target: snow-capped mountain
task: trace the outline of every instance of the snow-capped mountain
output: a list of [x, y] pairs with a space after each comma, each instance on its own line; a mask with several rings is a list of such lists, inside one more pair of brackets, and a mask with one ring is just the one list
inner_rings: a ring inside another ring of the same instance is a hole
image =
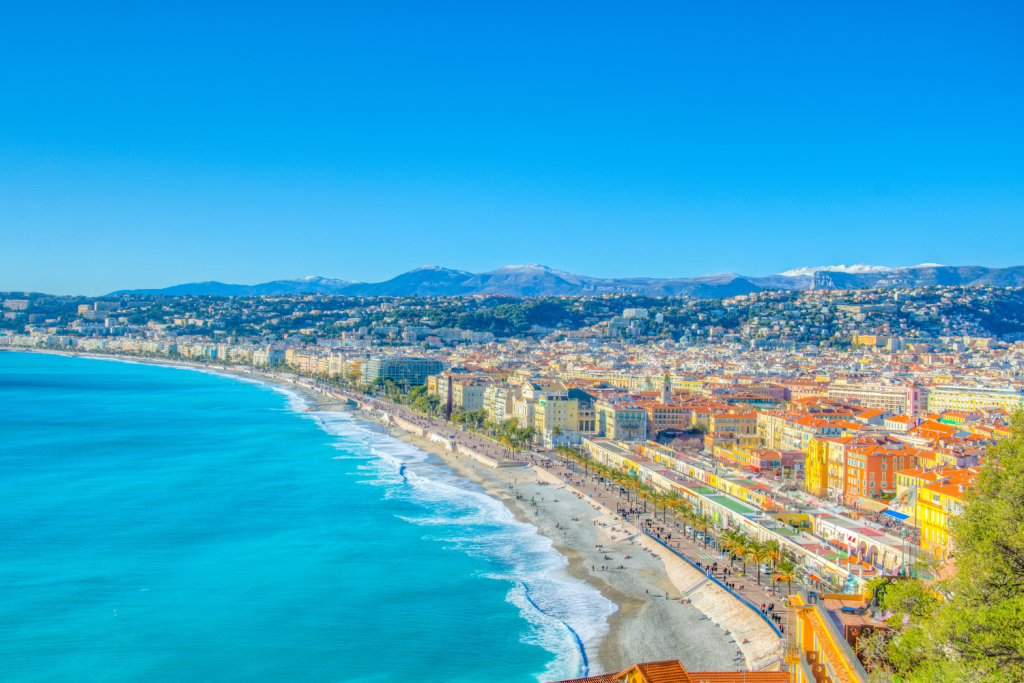
[[310, 276], [293, 280], [282, 280], [255, 285], [234, 285], [217, 282], [194, 283], [161, 289], [123, 290], [114, 293], [177, 295], [243, 296], [312, 293], [364, 296], [449, 296], [483, 294], [514, 296], [622, 294], [653, 296], [690, 296], [698, 298], [716, 298], [747, 294], [765, 289], [840, 289], [985, 284], [1000, 286], [1024, 286], [1024, 266], [993, 269], [977, 266], [946, 266], [928, 263], [916, 266], [895, 268], [862, 264], [797, 268], [775, 275], [755, 277], [738, 275], [731, 272], [685, 278], [603, 278], [573, 274], [538, 264], [504, 266], [484, 273], [475, 273], [436, 266], [424, 266], [379, 283], [364, 283]]
[[892, 267], [863, 264], [822, 266], [818, 267], [802, 267], [789, 270], [779, 273], [780, 276], [789, 277], [813, 276], [819, 272], [837, 272], [853, 274], [878, 273], [916, 268], [945, 267], [941, 264], [933, 263], [925, 263], [917, 266], [905, 267]]

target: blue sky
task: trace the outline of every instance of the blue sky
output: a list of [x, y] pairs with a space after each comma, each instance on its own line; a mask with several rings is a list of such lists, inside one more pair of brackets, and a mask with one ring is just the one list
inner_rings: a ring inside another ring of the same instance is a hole
[[760, 276], [800, 266], [860, 262], [894, 266], [930, 262], [1000, 266], [1024, 264], [1024, 41], [1021, 3], [423, 3], [53, 4], [9, 2], [0, 15], [0, 289], [97, 294], [121, 288], [157, 287], [202, 280], [248, 283], [312, 275], [376, 282], [421, 265], [434, 264], [478, 272], [509, 264], [536, 263], [595, 276], [688, 276], [727, 271]]

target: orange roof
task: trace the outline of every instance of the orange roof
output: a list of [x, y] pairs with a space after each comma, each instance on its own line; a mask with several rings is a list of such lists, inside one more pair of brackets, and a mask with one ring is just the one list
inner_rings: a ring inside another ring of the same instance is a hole
[[636, 664], [618, 673], [606, 674], [583, 678], [570, 679], [558, 683], [616, 683], [628, 680], [630, 674], [639, 674], [641, 680], [647, 683], [789, 683], [791, 675], [787, 672], [775, 671], [733, 671], [687, 672], [677, 659]]
[[776, 671], [752, 672], [748, 671], [738, 671], [734, 672], [688, 672], [693, 683], [790, 683], [790, 676], [789, 672]]

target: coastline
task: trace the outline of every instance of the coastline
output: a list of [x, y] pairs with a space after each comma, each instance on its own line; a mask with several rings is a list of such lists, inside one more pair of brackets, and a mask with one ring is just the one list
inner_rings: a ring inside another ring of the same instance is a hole
[[735, 639], [693, 605], [679, 602], [682, 596], [664, 560], [646, 548], [642, 539], [615, 538], [596, 522], [607, 517], [562, 485], [551, 483], [552, 475], [526, 467], [489, 467], [416, 435], [382, 423], [377, 416], [319, 393], [302, 384], [254, 370], [140, 358], [26, 349], [25, 351], [173, 367], [225, 375], [279, 386], [297, 395], [317, 411], [346, 413], [369, 429], [381, 431], [436, 458], [430, 462], [476, 484], [483, 492], [502, 503], [518, 521], [533, 526], [538, 534], [550, 540], [552, 549], [566, 559], [565, 573], [588, 584], [618, 608], [606, 618], [607, 629], [590, 661], [590, 673], [619, 671], [639, 661], [679, 658], [690, 671], [748, 669], [747, 661], [737, 657], [738, 646]]

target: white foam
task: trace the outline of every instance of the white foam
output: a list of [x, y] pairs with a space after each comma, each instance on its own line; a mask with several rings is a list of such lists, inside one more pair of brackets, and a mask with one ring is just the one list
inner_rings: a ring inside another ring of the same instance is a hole
[[[302, 414], [313, 417], [326, 432], [340, 439], [338, 446], [356, 451], [340, 458], [368, 459], [356, 469], [373, 477], [359, 482], [385, 489], [385, 497], [403, 497], [424, 506], [424, 515], [398, 517], [404, 521], [424, 528], [428, 538], [444, 541], [453, 550], [499, 562], [506, 570], [484, 576], [513, 584], [505, 599], [519, 608], [522, 618], [530, 625], [522, 640], [550, 651], [554, 657], [538, 681], [573, 677], [596, 671], [597, 649], [608, 628], [606, 619], [617, 607], [588, 584], [567, 574], [567, 560], [553, 548], [551, 540], [538, 534], [535, 526], [517, 521], [505, 505], [485, 493], [478, 485], [453, 473], [450, 469], [436, 466], [436, 458], [410, 444], [371, 429], [345, 413], [320, 411]], [[306, 404], [296, 397], [289, 404], [302, 411]]]

